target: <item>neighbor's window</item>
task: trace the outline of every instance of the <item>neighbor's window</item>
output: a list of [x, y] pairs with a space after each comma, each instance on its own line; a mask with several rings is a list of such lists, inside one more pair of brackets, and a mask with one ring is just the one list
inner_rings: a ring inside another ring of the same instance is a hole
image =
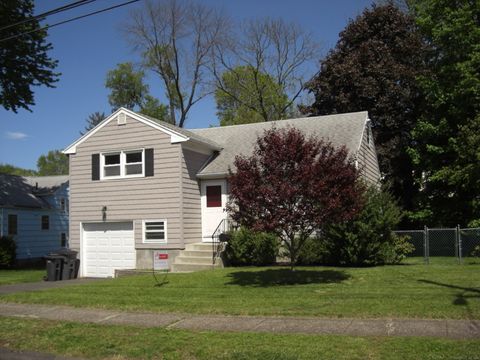
[[66, 233], [61, 233], [61, 247], [67, 247], [67, 238]]
[[67, 202], [65, 198], [61, 198], [60, 201], [60, 207], [62, 212], [68, 212], [68, 206]]
[[133, 151], [125, 151], [102, 154], [102, 178], [118, 178], [129, 177], [144, 176], [144, 150], [135, 150]]
[[167, 224], [166, 220], [150, 220], [143, 222], [143, 239], [145, 243], [155, 243], [159, 242], [166, 243], [167, 241]]
[[16, 214], [9, 214], [8, 217], [8, 235], [17, 235], [17, 228], [18, 228], [17, 224], [18, 219]]
[[44, 230], [49, 230], [49, 216], [47, 215], [43, 215], [41, 218], [41, 229]]
[[207, 207], [222, 207], [222, 201], [221, 186], [208, 186], [207, 185], [206, 190]]

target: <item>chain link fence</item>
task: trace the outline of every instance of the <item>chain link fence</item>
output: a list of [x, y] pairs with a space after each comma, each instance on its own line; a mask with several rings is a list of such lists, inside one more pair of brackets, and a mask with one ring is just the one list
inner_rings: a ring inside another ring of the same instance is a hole
[[407, 256], [407, 263], [423, 263], [427, 264], [432, 263], [450, 264], [455, 263], [470, 263], [475, 262], [480, 263], [480, 228], [467, 228], [463, 229], [459, 227], [453, 228], [430, 228], [426, 227], [422, 230], [405, 230], [395, 231], [396, 235], [404, 236], [415, 248], [413, 252]]

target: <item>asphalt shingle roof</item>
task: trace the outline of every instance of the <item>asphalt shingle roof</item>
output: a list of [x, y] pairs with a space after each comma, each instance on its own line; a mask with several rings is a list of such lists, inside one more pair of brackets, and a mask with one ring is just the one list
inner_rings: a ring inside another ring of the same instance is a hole
[[294, 126], [306, 134], [313, 135], [331, 142], [335, 146], [345, 146], [353, 156], [358, 150], [365, 125], [368, 115], [366, 111], [360, 112], [323, 116], [284, 120], [249, 124], [207, 128], [203, 129], [191, 129], [190, 131], [204, 138], [209, 139], [218, 144], [223, 148], [217, 156], [196, 175], [200, 177], [212, 177], [216, 175], [221, 176], [227, 174], [230, 167], [232, 167], [236, 155], [250, 155], [255, 145], [257, 138], [262, 135], [264, 131], [273, 127], [280, 128]]
[[42, 199], [40, 195], [45, 195], [53, 192], [64, 183], [68, 182], [69, 176], [26, 177], [6, 174], [0, 174], [0, 206], [35, 208], [49, 208], [48, 203]]
[[140, 115], [148, 120], [163, 126], [171, 130], [181, 134], [193, 140], [210, 146], [211, 147], [220, 149], [222, 147], [218, 143], [202, 136], [193, 131], [178, 127], [167, 122], [160, 120], [154, 118], [143, 114], [138, 114]]

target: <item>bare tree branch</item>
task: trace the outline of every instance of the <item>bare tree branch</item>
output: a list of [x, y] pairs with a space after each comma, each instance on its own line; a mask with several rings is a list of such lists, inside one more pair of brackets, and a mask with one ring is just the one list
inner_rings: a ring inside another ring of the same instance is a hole
[[[211, 65], [217, 88], [229, 95], [243, 106], [259, 113], [265, 121], [286, 118], [304, 89], [304, 83], [312, 76], [310, 63], [317, 60], [319, 56], [319, 47], [311, 35], [296, 24], [288, 23], [280, 19], [267, 19], [246, 22], [240, 29], [240, 33], [230, 33], [229, 41], [224, 43], [229, 45], [215, 50], [214, 59]], [[245, 95], [241, 98], [229, 92], [221, 74], [227, 71], [231, 73], [239, 72], [239, 80], [245, 67], [252, 68], [256, 90], [256, 97], [252, 98], [252, 102], [247, 101]], [[266, 74], [273, 78], [278, 87], [286, 94], [288, 100], [285, 105], [277, 106], [266, 98], [269, 94], [264, 83], [258, 81], [260, 74]], [[266, 103], [273, 104], [274, 110], [270, 111], [265, 108]]]
[[169, 101], [170, 115], [176, 125], [183, 127], [192, 106], [211, 92], [208, 81], [210, 73], [207, 69], [208, 59], [215, 48], [221, 48], [221, 38], [227, 23], [224, 15], [199, 3], [193, 3], [188, 0], [165, 0], [157, 1], [147, 0], [143, 8], [133, 12], [130, 21], [125, 30], [126, 34], [134, 48], [141, 53], [144, 59], [143, 65], [160, 77], [167, 97]]

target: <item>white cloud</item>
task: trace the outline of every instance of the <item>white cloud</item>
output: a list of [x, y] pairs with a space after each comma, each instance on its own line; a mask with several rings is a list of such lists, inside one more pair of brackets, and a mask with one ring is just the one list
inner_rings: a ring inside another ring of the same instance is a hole
[[27, 138], [28, 136], [27, 134], [20, 132], [6, 132], [6, 136], [8, 139], [15, 140], [21, 140]]

